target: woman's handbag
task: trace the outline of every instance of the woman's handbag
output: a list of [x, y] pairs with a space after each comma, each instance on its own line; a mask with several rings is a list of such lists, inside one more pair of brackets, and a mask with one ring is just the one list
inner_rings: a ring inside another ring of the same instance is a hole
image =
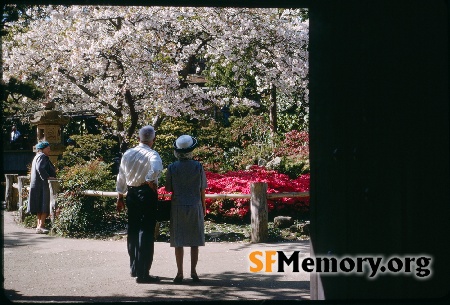
[[156, 220], [159, 221], [168, 221], [170, 220], [171, 206], [171, 201], [169, 200], [158, 200], [157, 205]]

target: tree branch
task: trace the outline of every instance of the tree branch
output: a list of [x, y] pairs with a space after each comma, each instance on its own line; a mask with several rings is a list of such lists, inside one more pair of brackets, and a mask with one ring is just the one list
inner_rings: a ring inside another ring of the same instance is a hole
[[126, 88], [125, 95], [125, 101], [127, 104], [130, 110], [130, 116], [131, 122], [130, 126], [127, 131], [127, 138], [130, 139], [133, 135], [137, 125], [138, 119], [138, 114], [135, 107], [135, 103], [130, 90]]
[[112, 111], [115, 115], [120, 116], [122, 115], [120, 110], [116, 108], [102, 100], [98, 99], [97, 95], [90, 91], [86, 86], [82, 85], [77, 82], [76, 78], [69, 74], [67, 70], [63, 68], [59, 68], [58, 71], [59, 72], [65, 76], [70, 82], [76, 86], [81, 90], [87, 95], [92, 98], [93, 98], [104, 107], [108, 108], [111, 112]]

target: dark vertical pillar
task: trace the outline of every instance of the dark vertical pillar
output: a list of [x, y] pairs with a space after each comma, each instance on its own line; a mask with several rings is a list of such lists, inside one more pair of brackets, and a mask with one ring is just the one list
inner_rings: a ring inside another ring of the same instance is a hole
[[390, 299], [429, 298], [440, 297], [450, 292], [450, 266], [448, 260], [450, 253], [447, 243], [450, 224], [449, 112], [448, 7], [445, 1], [387, 1], [312, 1], [310, 8], [310, 141], [311, 166], [312, 248], [316, 256], [331, 254], [338, 256], [373, 255], [400, 256], [426, 254], [433, 256], [433, 275], [430, 279], [418, 281], [413, 275], [398, 276], [382, 275], [373, 280], [358, 276], [321, 277], [311, 276], [311, 294], [313, 298], [338, 299]]

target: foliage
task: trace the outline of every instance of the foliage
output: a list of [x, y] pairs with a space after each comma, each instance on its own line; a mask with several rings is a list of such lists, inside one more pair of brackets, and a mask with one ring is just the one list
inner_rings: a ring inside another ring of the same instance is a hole
[[37, 217], [38, 216], [27, 213], [28, 201], [29, 200], [23, 200], [21, 210], [22, 208], [23, 221], [23, 225], [26, 227], [36, 227], [37, 225]]
[[32, 100], [37, 100], [41, 99], [44, 95], [44, 91], [37, 87], [34, 82], [30, 80], [22, 82], [16, 78], [11, 77], [6, 84], [1, 83], [1, 96], [3, 115], [13, 115], [25, 111], [24, 106], [21, 102], [26, 98]]
[[115, 159], [118, 155], [119, 150], [117, 141], [109, 138], [101, 134], [97, 135], [89, 134], [84, 135], [71, 135], [70, 138], [73, 142], [73, 145], [68, 145], [56, 165], [60, 169], [67, 167], [71, 167], [75, 166], [96, 160], [101, 160], [112, 166], [116, 160]]
[[24, 4], [2, 4], [0, 7], [2, 17], [0, 20], [0, 30], [1, 28], [0, 36], [7, 36], [16, 30], [25, 30], [31, 20], [38, 18], [42, 18], [49, 17], [45, 13], [40, 7]]
[[269, 160], [272, 156], [276, 138], [271, 136], [267, 121], [261, 116], [251, 113], [241, 117], [230, 117], [230, 126], [223, 126], [223, 124], [216, 122], [212, 122], [198, 131], [202, 146], [199, 147], [195, 152], [196, 157], [203, 163], [205, 170], [222, 173], [235, 170], [244, 169], [248, 166], [258, 164], [259, 159], [264, 159]]
[[163, 160], [165, 166], [176, 160], [173, 154], [173, 143], [180, 134], [189, 134], [195, 137], [199, 140], [199, 145], [194, 154], [194, 158], [202, 162], [205, 170], [216, 172], [226, 172], [244, 168], [249, 165], [257, 164], [260, 158], [269, 159], [273, 155], [274, 141], [271, 135], [266, 121], [262, 116], [251, 113], [246, 113], [246, 115], [241, 117], [233, 116], [230, 120], [230, 126], [226, 126], [219, 120], [206, 120], [202, 121], [170, 118], [166, 119], [157, 131], [157, 140], [153, 148], [159, 153]]
[[283, 142], [280, 146], [276, 151], [276, 156], [300, 156], [300, 158], [304, 159], [309, 157], [309, 136], [308, 132], [304, 131], [293, 130], [286, 133]]
[[101, 235], [106, 235], [123, 228], [125, 221], [124, 214], [116, 214], [115, 198], [107, 197], [83, 196], [80, 191], [87, 190], [100, 190], [109, 191], [115, 188], [115, 181], [112, 176], [108, 164], [101, 161], [96, 160], [94, 161], [89, 161], [79, 165], [62, 169], [59, 174], [62, 190], [57, 199], [58, 203], [59, 215], [56, 219], [54, 227], [58, 235], [73, 237], [93, 237]]
[[302, 161], [299, 160], [294, 158], [285, 158], [287, 157], [283, 158], [278, 169], [281, 172], [287, 175], [292, 179], [294, 179], [300, 176], [300, 175], [309, 173], [309, 162], [308, 160]]
[[163, 163], [164, 169], [171, 163], [175, 161], [173, 145], [174, 141], [180, 136], [184, 134], [188, 134], [193, 136], [197, 136], [196, 131], [200, 128], [196, 128], [197, 124], [194, 122], [190, 122], [184, 118], [173, 118], [167, 117], [157, 130], [155, 143], [153, 147], [158, 153], [161, 157]]
[[233, 130], [225, 127], [220, 123], [212, 121], [205, 125], [198, 131], [199, 147], [194, 152], [195, 158], [202, 162], [202, 163], [206, 171], [223, 172], [234, 169], [233, 162], [230, 152], [237, 148], [238, 144], [229, 131]]
[[290, 178], [295, 178], [302, 174], [309, 173], [309, 134], [305, 131], [301, 131], [293, 130], [286, 133], [284, 139], [280, 145], [275, 150], [275, 156], [282, 157], [282, 161], [279, 168], [280, 171], [287, 174]]
[[107, 129], [105, 124], [99, 120], [102, 116], [96, 117], [92, 115], [90, 116], [87, 115], [85, 116], [80, 115], [82, 116], [75, 118], [72, 117], [68, 124], [64, 125], [64, 132], [63, 130], [65, 136], [69, 136], [69, 140], [71, 135], [101, 134], [100, 133], [107, 135], [111, 135], [112, 134], [105, 129]]
[[[236, 96], [242, 98], [247, 98], [258, 102], [258, 105], [261, 99], [261, 95], [257, 91], [256, 80], [254, 76], [250, 74], [246, 71], [240, 77], [236, 77], [235, 68], [234, 70], [235, 65], [231, 61], [226, 64], [216, 65], [212, 65], [203, 73], [207, 75], [207, 81], [206, 85], [209, 87], [217, 87], [224, 86], [230, 89], [229, 96]], [[223, 61], [226, 62], [225, 57], [221, 57]]]
[[194, 158], [201, 161], [206, 171], [225, 173], [229, 171], [243, 170], [252, 165], [258, 165], [262, 160], [269, 161], [276, 157], [281, 157], [282, 161], [277, 170], [294, 178], [301, 174], [309, 172], [309, 146], [308, 133], [304, 131], [289, 131], [282, 136], [271, 133], [267, 119], [263, 116], [250, 111], [241, 117], [237, 115], [230, 117], [230, 126], [225, 126], [220, 120], [198, 121], [189, 122], [181, 119], [167, 119], [161, 126], [157, 133], [157, 140], [154, 147], [162, 157], [165, 166], [176, 160], [173, 155], [173, 141], [180, 135], [186, 133], [197, 137], [199, 141], [199, 146], [194, 152]]
[[[207, 194], [234, 193], [250, 194], [250, 188], [252, 183], [259, 182], [266, 182], [268, 185], [268, 193], [295, 192], [305, 192], [309, 191], [309, 174], [302, 175], [295, 179], [291, 179], [286, 175], [272, 170], [268, 170], [262, 167], [253, 166], [248, 170], [229, 172], [222, 174], [206, 172], [208, 183]], [[217, 200], [207, 199], [207, 216], [212, 219], [219, 220], [227, 219], [233, 221], [247, 220], [250, 215], [250, 203], [249, 199], [225, 199]], [[305, 197], [272, 199], [268, 201], [269, 216], [273, 217], [279, 215], [295, 216], [306, 215], [309, 209], [309, 196]], [[160, 193], [166, 193], [165, 187], [161, 187], [158, 191]]]
[[309, 116], [308, 118], [309, 109], [308, 100], [304, 92], [299, 95], [286, 96], [283, 94], [278, 94], [276, 104], [277, 102], [277, 116], [278, 128], [277, 133], [283, 134], [293, 130], [308, 130]]
[[[208, 242], [251, 242], [251, 224], [246, 223], [212, 222], [214, 221], [205, 220], [205, 240]], [[295, 240], [308, 240], [310, 235], [302, 232], [292, 232], [289, 227], [281, 229], [274, 227], [274, 222], [268, 222], [268, 242], [283, 242]], [[170, 233], [169, 222], [160, 222], [158, 241], [169, 241], [170, 237]]]

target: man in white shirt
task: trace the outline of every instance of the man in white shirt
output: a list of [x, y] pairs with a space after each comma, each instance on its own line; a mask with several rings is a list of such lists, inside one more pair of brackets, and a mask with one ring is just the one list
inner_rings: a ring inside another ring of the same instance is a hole
[[118, 193], [117, 208], [119, 212], [123, 210], [125, 206], [124, 201], [124, 194], [127, 193], [126, 198], [126, 204], [128, 211], [127, 246], [130, 259], [130, 264], [131, 276], [136, 278], [136, 283], [153, 283], [159, 281], [159, 277], [154, 276], [150, 276], [149, 272], [153, 261], [154, 247], [154, 236], [156, 221], [155, 217], [156, 213], [158, 177], [163, 169], [162, 161], [158, 153], [151, 148], [155, 139], [155, 131], [153, 127], [148, 125], [139, 130], [139, 145], [126, 151], [122, 157], [117, 178], [116, 189]]

